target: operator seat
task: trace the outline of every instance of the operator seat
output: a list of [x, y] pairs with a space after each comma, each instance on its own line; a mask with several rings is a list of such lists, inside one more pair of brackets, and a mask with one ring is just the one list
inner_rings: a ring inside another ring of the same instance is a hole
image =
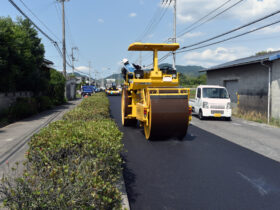
[[139, 79], [143, 79], [144, 77], [144, 70], [142, 70], [140, 65], [133, 64], [133, 65], [136, 70], [134, 70], [134, 72], [135, 78]]

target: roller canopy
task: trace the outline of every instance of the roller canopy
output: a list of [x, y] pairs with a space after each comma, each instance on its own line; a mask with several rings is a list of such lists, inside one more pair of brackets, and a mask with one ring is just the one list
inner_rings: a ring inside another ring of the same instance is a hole
[[168, 44], [162, 43], [144, 43], [136, 42], [131, 44], [128, 49], [130, 51], [152, 51], [156, 50], [161, 51], [174, 51], [178, 49], [179, 48], [179, 44], [177, 43]]

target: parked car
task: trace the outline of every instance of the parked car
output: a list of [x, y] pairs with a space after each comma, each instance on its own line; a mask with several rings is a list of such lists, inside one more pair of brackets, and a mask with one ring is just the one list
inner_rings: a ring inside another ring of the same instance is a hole
[[205, 85], [201, 85], [196, 88], [196, 93], [195, 98], [194, 100], [190, 100], [190, 104], [192, 107], [193, 114], [198, 115], [199, 119], [202, 119], [206, 117], [215, 117], [222, 118], [222, 117], [228, 120], [231, 120], [232, 112], [231, 105], [231, 101], [228, 92], [226, 88], [221, 86]]

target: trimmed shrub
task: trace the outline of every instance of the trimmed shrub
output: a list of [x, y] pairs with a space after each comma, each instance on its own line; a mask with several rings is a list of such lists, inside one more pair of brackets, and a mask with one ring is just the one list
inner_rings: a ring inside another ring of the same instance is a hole
[[50, 74], [49, 89], [47, 94], [52, 100], [52, 104], [56, 105], [60, 105], [66, 102], [65, 95], [64, 96], [65, 90], [65, 85], [66, 81], [62, 74], [62, 73], [59, 72], [53, 69], [50, 69]]
[[[2, 195], [5, 206], [14, 209], [40, 209], [44, 208], [53, 209], [121, 209], [121, 195], [116, 186], [120, 178], [122, 161], [120, 154], [123, 148], [121, 141], [122, 135], [114, 121], [109, 118], [109, 102], [105, 95], [101, 93], [88, 98], [84, 99], [80, 105], [65, 115], [63, 120], [52, 123], [38, 134], [34, 135], [29, 144], [29, 148], [27, 155], [26, 169], [21, 177], [15, 179], [4, 177], [0, 185], [0, 195]], [[91, 117], [84, 115], [85, 110], [88, 110]]]
[[64, 120], [73, 121], [81, 120], [85, 121], [98, 120], [106, 118], [110, 118], [109, 109], [109, 102], [107, 98], [104, 93], [98, 93], [93, 96], [83, 100], [83, 102], [76, 108], [70, 112], [66, 113], [63, 117]]

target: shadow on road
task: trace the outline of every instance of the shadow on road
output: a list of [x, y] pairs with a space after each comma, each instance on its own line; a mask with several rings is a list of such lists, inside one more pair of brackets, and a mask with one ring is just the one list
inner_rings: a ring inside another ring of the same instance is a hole
[[122, 165], [123, 171], [123, 175], [125, 183], [126, 189], [126, 190], [130, 204], [131, 202], [133, 203], [135, 202], [138, 195], [139, 194], [135, 193], [135, 189], [134, 191], [136, 178], [135, 174], [132, 171], [132, 170], [127, 167], [128, 163], [126, 158], [123, 154], [122, 157], [123, 161], [124, 159], [124, 164]]
[[[223, 117], [209, 117], [205, 118], [205, 117], [200, 121], [228, 121], [229, 123], [229, 120], [228, 120]], [[192, 117], [194, 117], [198, 119], [199, 119], [198, 116], [199, 115], [192, 115]]]
[[[197, 137], [189, 132], [187, 132], [186, 136], [182, 139], [180, 139], [172, 137], [165, 137], [163, 136], [155, 137], [148, 141], [157, 142], [161, 142], [176, 141], [180, 142], [187, 141], [194, 141], [196, 138]], [[144, 138], [145, 135], [144, 130], [145, 129], [142, 129], [141, 132]], [[140, 129], [135, 127], [130, 127], [133, 129], [138, 129], [136, 130]]]

